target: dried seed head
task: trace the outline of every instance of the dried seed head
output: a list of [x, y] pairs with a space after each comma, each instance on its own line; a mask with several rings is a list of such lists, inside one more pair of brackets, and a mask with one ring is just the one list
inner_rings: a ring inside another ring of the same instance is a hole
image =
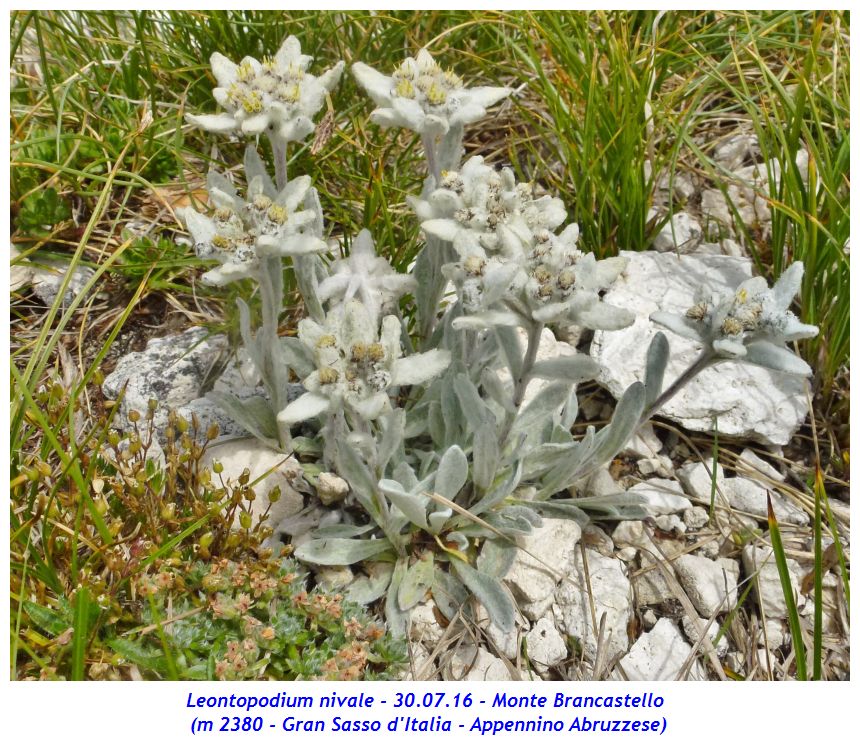
[[721, 326], [722, 332], [727, 335], [739, 335], [744, 329], [743, 323], [736, 318], [729, 315], [723, 322]]
[[372, 343], [367, 350], [367, 357], [373, 362], [378, 362], [383, 360], [385, 356], [385, 351], [383, 346], [379, 343]]
[[476, 255], [470, 255], [464, 260], [463, 267], [468, 274], [476, 276], [482, 275], [486, 265], [486, 261]]
[[686, 315], [687, 318], [697, 321], [702, 321], [707, 314], [708, 306], [707, 302], [699, 302], [687, 310]]
[[362, 362], [367, 358], [368, 348], [366, 344], [362, 343], [355, 343], [350, 349], [350, 358], [352, 362], [358, 363]]
[[558, 285], [563, 290], [567, 290], [575, 284], [576, 278], [576, 274], [574, 270], [570, 269], [565, 269], [560, 272], [558, 279]]
[[320, 383], [325, 385], [328, 384], [336, 383], [339, 377], [338, 371], [333, 368], [325, 367], [319, 370], [319, 379]]
[[272, 200], [268, 197], [264, 195], [260, 194], [255, 196], [253, 202], [253, 207], [259, 211], [267, 211], [272, 205]]
[[546, 284], [551, 280], [552, 276], [551, 272], [543, 265], [539, 265], [534, 271], [533, 275], [536, 280], [541, 284]]

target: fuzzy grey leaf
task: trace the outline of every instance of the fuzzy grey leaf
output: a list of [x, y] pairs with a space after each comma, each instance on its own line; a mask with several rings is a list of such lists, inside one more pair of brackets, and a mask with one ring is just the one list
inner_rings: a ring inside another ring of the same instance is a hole
[[448, 620], [452, 620], [465, 605], [468, 598], [468, 592], [459, 580], [447, 572], [439, 570], [436, 574], [432, 592], [434, 601], [439, 610]]
[[358, 453], [355, 447], [343, 441], [337, 448], [336, 467], [339, 474], [348, 482], [353, 493], [365, 509], [373, 516], [377, 523], [383, 526], [385, 513], [381, 512], [375, 498], [376, 482], [369, 469]]
[[556, 416], [560, 411], [563, 404], [567, 401], [570, 391], [570, 384], [566, 382], [557, 382], [542, 388], [526, 407], [520, 411], [511, 428], [510, 439], [516, 439], [521, 432], [531, 436], [538, 430], [553, 422]]
[[368, 604], [378, 599], [385, 593], [391, 581], [393, 570], [393, 564], [376, 563], [369, 576], [360, 576], [353, 581], [346, 590], [345, 595], [347, 600], [361, 604]]
[[295, 557], [305, 562], [320, 565], [349, 565], [378, 555], [384, 552], [391, 551], [391, 545], [386, 539], [372, 540], [358, 540], [338, 538], [314, 539], [302, 544], [295, 550]]
[[470, 508], [470, 513], [477, 516], [487, 511], [505, 499], [513, 493], [520, 481], [523, 469], [523, 461], [521, 458], [517, 463], [516, 467], [495, 487]]
[[394, 409], [378, 420], [384, 430], [377, 446], [377, 465], [379, 472], [383, 473], [391, 460], [402, 446], [404, 438], [406, 414], [403, 409]]
[[384, 609], [385, 618], [389, 631], [396, 636], [405, 636], [408, 624], [408, 613], [400, 609], [397, 598], [402, 581], [408, 566], [407, 558], [402, 558], [397, 561], [393, 571]]
[[494, 416], [489, 411], [483, 421], [478, 421], [473, 436], [473, 448], [472, 479], [477, 489], [486, 490], [492, 485], [499, 464], [500, 456], [498, 437]]
[[581, 354], [570, 356], [564, 356], [538, 361], [534, 366], [530, 374], [531, 377], [555, 380], [563, 380], [575, 383], [585, 380], [596, 378], [599, 372], [599, 365], [589, 357]]
[[485, 541], [477, 560], [477, 568], [489, 577], [501, 580], [508, 572], [516, 557], [518, 548], [515, 544], [508, 541], [498, 538]]
[[669, 343], [663, 332], [656, 332], [649, 346], [646, 359], [645, 382], [646, 393], [645, 402], [646, 407], [651, 405], [658, 397], [662, 390], [665, 370], [667, 365], [669, 354]]
[[428, 529], [426, 510], [429, 500], [421, 494], [405, 491], [399, 482], [392, 480], [384, 479], [379, 482], [379, 487], [385, 497], [413, 523], [424, 530]]
[[469, 591], [473, 593], [485, 608], [492, 622], [502, 631], [509, 632], [514, 629], [515, 607], [512, 599], [499, 580], [493, 577], [483, 574], [457, 559], [452, 559], [450, 563], [455, 574], [463, 583]]
[[270, 446], [278, 447], [278, 429], [275, 415], [267, 401], [260, 397], [254, 396], [241, 400], [227, 393], [212, 390], [206, 394], [206, 398], [212, 400], [234, 421], [261, 441]]
[[436, 492], [449, 500], [453, 500], [465, 484], [468, 478], [468, 462], [465, 454], [459, 446], [453, 445], [446, 450], [439, 463], [436, 475], [434, 486]]
[[424, 599], [427, 593], [432, 587], [435, 581], [434, 576], [435, 569], [434, 560], [432, 552], [427, 552], [424, 556], [408, 567], [401, 581], [398, 591], [398, 605], [401, 610], [408, 611]]
[[513, 378], [519, 378], [522, 372], [523, 352], [517, 330], [512, 327], [496, 327], [494, 331], [505, 360]]
[[777, 371], [804, 376], [811, 376], [813, 372], [811, 367], [804, 361], [785, 347], [779, 347], [767, 341], [750, 342], [746, 347], [747, 353], [744, 359], [746, 362]]

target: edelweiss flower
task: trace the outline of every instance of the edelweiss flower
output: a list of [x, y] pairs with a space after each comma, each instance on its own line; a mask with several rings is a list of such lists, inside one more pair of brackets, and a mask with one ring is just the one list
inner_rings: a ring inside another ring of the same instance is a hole
[[450, 128], [475, 122], [486, 114], [486, 109], [509, 95], [513, 90], [505, 87], [485, 87], [465, 88], [461, 79], [454, 72], [443, 70], [425, 49], [421, 49], [414, 58], [408, 57], [390, 78], [362, 63], [355, 63], [352, 68], [353, 75], [379, 107], [371, 113], [371, 120], [384, 127], [404, 127], [425, 135], [444, 135]]
[[213, 258], [221, 262], [220, 266], [204, 274], [203, 281], [211, 285], [223, 285], [236, 280], [257, 275], [261, 257], [274, 256], [301, 255], [327, 250], [327, 244], [321, 239], [305, 231], [314, 225], [318, 215], [311, 209], [301, 209], [310, 188], [310, 177], [304, 176], [293, 179], [278, 193], [255, 150], [250, 147], [246, 151], [245, 165], [248, 181], [247, 200], [241, 199], [232, 185], [225, 177], [211, 171], [208, 180], [209, 199], [216, 208], [212, 216], [206, 216], [189, 207], [178, 209], [177, 213], [186, 224], [193, 239], [197, 255], [202, 258]]
[[546, 196], [534, 199], [532, 185], [523, 183], [517, 184], [512, 169], [506, 168], [500, 171], [484, 163], [483, 158], [477, 156], [469, 159], [459, 172], [444, 172], [439, 186], [426, 200], [411, 199], [410, 203], [421, 221], [422, 228], [427, 234], [452, 243], [456, 251], [464, 258], [473, 255], [485, 257], [487, 252], [499, 252], [508, 257], [519, 258], [538, 240], [547, 241], [551, 232], [566, 219], [566, 211], [562, 200]]
[[237, 65], [216, 51], [211, 58], [212, 71], [219, 85], [213, 91], [213, 97], [227, 112], [215, 115], [188, 115], [187, 119], [193, 124], [212, 132], [230, 132], [238, 129], [249, 136], [259, 134], [268, 129], [285, 141], [300, 141], [314, 131], [313, 117], [323, 105], [326, 94], [336, 86], [342, 74], [344, 62], [339, 63], [319, 77], [306, 73], [312, 57], [302, 54], [299, 42], [293, 35], [286, 39], [274, 58], [264, 58], [262, 62], [247, 56]]
[[377, 256], [373, 240], [368, 230], [362, 230], [352, 244], [349, 257], [337, 260], [331, 266], [331, 275], [319, 284], [317, 295], [321, 301], [332, 300], [332, 304], [345, 304], [354, 298], [360, 299], [367, 310], [372, 323], [376, 326], [380, 314], [393, 308], [395, 302], [403, 294], [415, 288], [415, 280], [412, 276], [397, 273], [384, 258]]
[[324, 327], [310, 319], [301, 320], [298, 330], [299, 338], [314, 356], [316, 367], [302, 382], [308, 391], [284, 408], [278, 416], [279, 421], [289, 425], [344, 407], [368, 421], [375, 419], [390, 406], [387, 390], [406, 385], [420, 384], [442, 373], [451, 361], [450, 353], [441, 349], [402, 357], [400, 320], [391, 314], [383, 318], [381, 332], [377, 334], [377, 325], [372, 322], [366, 308], [361, 302], [352, 300], [341, 309], [329, 311]]
[[702, 342], [718, 356], [731, 359], [739, 359], [779, 371], [811, 376], [812, 369], [785, 346], [788, 341], [815, 337], [819, 331], [817, 327], [801, 323], [789, 309], [793, 299], [800, 289], [804, 269], [803, 262], [796, 262], [787, 268], [770, 290], [764, 277], [755, 277], [743, 282], [734, 293], [724, 296], [713, 296], [705, 286], [700, 290], [697, 301], [683, 317], [665, 312], [656, 312], [650, 316], [652, 320], [685, 337]]

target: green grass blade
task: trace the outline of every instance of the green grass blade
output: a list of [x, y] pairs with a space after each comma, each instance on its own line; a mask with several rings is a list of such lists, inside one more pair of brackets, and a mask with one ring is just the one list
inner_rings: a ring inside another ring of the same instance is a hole
[[795, 654], [796, 676], [798, 680], [804, 681], [808, 680], [805, 648], [798, 610], [793, 591], [785, 552], [776, 518], [773, 509], [770, 494], [768, 494], [767, 506], [768, 512], [768, 525], [775, 562], [778, 570], [785, 600], [788, 616], [788, 620]]

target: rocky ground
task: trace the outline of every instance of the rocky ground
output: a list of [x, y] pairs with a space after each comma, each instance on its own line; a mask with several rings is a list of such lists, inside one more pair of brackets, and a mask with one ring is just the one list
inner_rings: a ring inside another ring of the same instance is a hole
[[[430, 601], [415, 607], [409, 630], [412, 667], [407, 676], [417, 679], [666, 679], [783, 678], [793, 660], [784, 595], [767, 533], [767, 499], [770, 494], [789, 557], [788, 564], [802, 622], [811, 627], [812, 500], [803, 484], [810, 463], [792, 442], [810, 410], [805, 381], [751, 366], [727, 362], [706, 371], [665, 407], [656, 421], [644, 427], [619, 458], [579, 487], [579, 495], [609, 495], [628, 489], [648, 496], [647, 520], [588, 524], [549, 519], [527, 540], [505, 582], [521, 608], [515, 634], [500, 634], [480, 608], [449, 624]], [[604, 300], [635, 312], [636, 322], [623, 331], [556, 337], [547, 331], [539, 353], [545, 358], [577, 351], [590, 353], [604, 370], [598, 384], [582, 389], [579, 424], [599, 423], [610, 416], [614, 397], [644, 375], [645, 351], [657, 328], [647, 317], [656, 310], [682, 312], [692, 305], [698, 284], [733, 287], [752, 274], [753, 264], [731, 230], [731, 209], [721, 190], [702, 189], [682, 173], [671, 181], [661, 178], [654, 216], [672, 215], [655, 242], [656, 251], [627, 254], [629, 266]], [[225, 476], [236, 478], [247, 466], [253, 479], [272, 471], [257, 491], [260, 512], [268, 505], [266, 493], [277, 484], [282, 495], [270, 517], [282, 537], [297, 544], [313, 526], [338, 519], [338, 504], [350, 495], [347, 484], [333, 474], [308, 473], [296, 459], [280, 455], [249, 439], [203, 395], [209, 387], [244, 394], [262, 393], [248, 368], [231, 362], [218, 374], [228, 351], [226, 338], [196, 328], [150, 341], [145, 350], [122, 357], [102, 389], [108, 398], [122, 397], [121, 420], [134, 408], [144, 412], [151, 397], [162, 403], [155, 427], [164, 427], [167, 407], [219, 426], [222, 435], [210, 448], [210, 458], [222, 461]], [[735, 176], [727, 195], [745, 223], [766, 234], [770, 209], [757, 193], [768, 176], [753, 136], [738, 133], [716, 150], [715, 161]], [[846, 678], [848, 670], [846, 601], [836, 566], [824, 575], [824, 644], [829, 678]], [[48, 271], [24, 268], [13, 279], [32, 282], [37, 295], [49, 305], [63, 281]], [[693, 342], [672, 335], [668, 381], [678, 375], [697, 353]], [[325, 568], [316, 574], [319, 582], [340, 588], [369, 577], [347, 568]], [[848, 544], [849, 506], [833, 498], [829, 504]], [[710, 442], [716, 421], [721, 453], [715, 474]], [[69, 301], [89, 277], [75, 274], [66, 288]]]

